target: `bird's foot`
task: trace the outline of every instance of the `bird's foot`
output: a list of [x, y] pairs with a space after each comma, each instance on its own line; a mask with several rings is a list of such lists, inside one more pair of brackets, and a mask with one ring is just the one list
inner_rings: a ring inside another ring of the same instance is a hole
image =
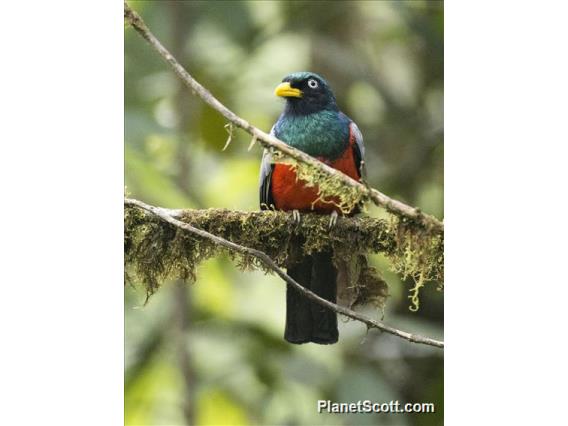
[[333, 210], [330, 216], [330, 218], [328, 228], [330, 230], [336, 225], [338, 218], [339, 215], [338, 215], [337, 211]]
[[296, 226], [299, 226], [301, 222], [301, 218], [299, 210], [295, 209], [292, 212], [293, 221]]

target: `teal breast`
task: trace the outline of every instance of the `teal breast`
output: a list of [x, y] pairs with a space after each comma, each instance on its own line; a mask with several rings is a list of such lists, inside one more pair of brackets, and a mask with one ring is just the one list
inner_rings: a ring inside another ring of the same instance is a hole
[[349, 142], [349, 123], [341, 119], [337, 112], [325, 110], [307, 115], [288, 115], [280, 118], [276, 124], [275, 129], [276, 136], [288, 144], [314, 157], [323, 157], [330, 160], [340, 157], [347, 147]]

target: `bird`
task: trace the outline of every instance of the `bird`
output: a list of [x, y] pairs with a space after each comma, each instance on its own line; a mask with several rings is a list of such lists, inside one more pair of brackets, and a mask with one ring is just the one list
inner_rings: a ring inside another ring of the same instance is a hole
[[[321, 76], [312, 72], [303, 71], [287, 75], [275, 89], [274, 94], [285, 99], [285, 107], [269, 133], [289, 145], [302, 151], [358, 181], [365, 175], [363, 136], [355, 122], [339, 110], [335, 96], [328, 82]], [[300, 219], [300, 213], [311, 212], [330, 215], [330, 226], [334, 225], [339, 214], [344, 214], [333, 200], [320, 200], [317, 186], [306, 186], [306, 182], [298, 179], [294, 168], [287, 164], [275, 162], [270, 152], [265, 149], [261, 161], [259, 186], [260, 208], [266, 210], [292, 211], [296, 220]], [[295, 288], [288, 284], [286, 292], [286, 315], [284, 339], [292, 344], [314, 343], [323, 345], [336, 343], [339, 337], [336, 313], [308, 299]], [[287, 274], [300, 284], [330, 302], [336, 303], [338, 271], [333, 262], [331, 249], [306, 256], [287, 266]], [[349, 215], [358, 211], [354, 208]]]

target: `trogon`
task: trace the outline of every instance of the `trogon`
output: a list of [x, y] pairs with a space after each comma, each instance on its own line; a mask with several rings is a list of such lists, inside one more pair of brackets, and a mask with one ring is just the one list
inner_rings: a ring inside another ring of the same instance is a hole
[[[288, 144], [316, 158], [356, 180], [360, 180], [363, 173], [364, 163], [364, 148], [362, 135], [356, 124], [338, 108], [335, 97], [327, 81], [317, 74], [309, 72], [298, 72], [286, 76], [275, 90], [275, 95], [286, 99], [284, 110], [271, 130], [271, 134]], [[259, 189], [261, 209], [274, 209], [294, 212], [296, 218], [298, 212], [314, 212], [322, 214], [331, 214], [331, 224], [341, 212], [334, 202], [319, 199], [317, 187], [308, 187], [304, 181], [298, 179], [294, 170], [290, 165], [274, 162], [269, 151], [265, 150], [261, 163]], [[338, 341], [337, 317], [336, 313], [309, 300], [288, 284], [286, 298], [286, 323], [284, 337], [289, 343], [300, 344], [310, 342], [321, 344], [332, 344]], [[306, 256], [287, 266], [287, 273], [303, 286], [329, 301], [336, 303], [338, 271], [332, 262], [332, 251], [323, 251]]]

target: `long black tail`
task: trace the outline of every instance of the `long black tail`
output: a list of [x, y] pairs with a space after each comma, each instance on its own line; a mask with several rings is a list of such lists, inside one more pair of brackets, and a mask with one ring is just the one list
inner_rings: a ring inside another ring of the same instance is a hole
[[[286, 317], [285, 338], [289, 343], [300, 344], [310, 342], [321, 344], [332, 344], [338, 341], [337, 317], [336, 313], [308, 299], [294, 288], [288, 285], [286, 300]], [[288, 274], [300, 284], [325, 299], [334, 303], [336, 302], [336, 285], [337, 271], [332, 262], [332, 252], [323, 252], [303, 257], [301, 261], [288, 267]]]

